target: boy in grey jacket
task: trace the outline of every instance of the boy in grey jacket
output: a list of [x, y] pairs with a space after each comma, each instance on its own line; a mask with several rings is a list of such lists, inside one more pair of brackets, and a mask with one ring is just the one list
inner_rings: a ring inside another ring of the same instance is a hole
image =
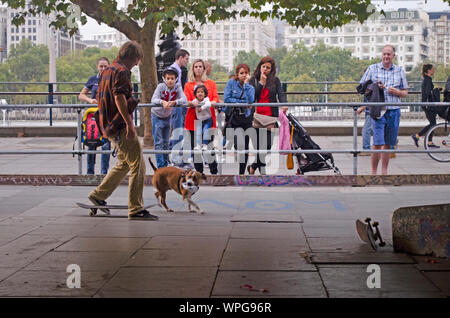
[[[187, 99], [180, 84], [176, 84], [178, 73], [175, 69], [169, 67], [163, 71], [163, 83], [158, 84], [150, 103], [160, 105], [163, 107], [153, 107], [151, 111], [152, 126], [152, 130], [154, 141], [155, 150], [169, 150], [170, 128], [170, 117], [173, 106], [187, 106]], [[169, 162], [169, 154], [156, 154], [157, 168], [168, 166]]]

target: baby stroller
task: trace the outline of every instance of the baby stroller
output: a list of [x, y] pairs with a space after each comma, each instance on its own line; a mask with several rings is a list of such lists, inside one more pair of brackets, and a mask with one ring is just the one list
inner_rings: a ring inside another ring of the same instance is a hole
[[[303, 175], [304, 173], [312, 171], [319, 171], [332, 169], [337, 174], [341, 174], [338, 168], [334, 164], [334, 159], [331, 153], [299, 153], [295, 155], [298, 165], [297, 174]], [[290, 123], [290, 128], [294, 127], [292, 146], [294, 150], [300, 149], [309, 150], [319, 150], [321, 149], [311, 138], [307, 131], [301, 124], [292, 114], [288, 114], [287, 117]]]

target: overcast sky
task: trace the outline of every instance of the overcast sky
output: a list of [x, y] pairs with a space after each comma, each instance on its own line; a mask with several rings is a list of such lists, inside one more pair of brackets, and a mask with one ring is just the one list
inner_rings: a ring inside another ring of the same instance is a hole
[[[372, 3], [378, 7], [376, 8], [381, 8], [385, 10], [393, 9], [404, 8], [412, 9], [421, 8], [426, 11], [441, 11], [450, 10], [449, 5], [442, 0], [426, 0], [428, 1], [423, 0], [419, 1], [419, 0], [414, 1], [408, 0], [372, 0]], [[80, 31], [83, 36], [83, 39], [91, 39], [91, 34], [107, 32], [112, 29], [104, 24], [99, 25], [96, 21], [88, 17], [88, 23], [81, 27]], [[119, 7], [124, 7], [124, 0], [117, 0]]]

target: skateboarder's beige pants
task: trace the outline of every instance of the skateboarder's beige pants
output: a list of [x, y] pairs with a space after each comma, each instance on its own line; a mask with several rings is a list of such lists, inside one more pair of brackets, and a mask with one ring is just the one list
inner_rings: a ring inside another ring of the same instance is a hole
[[137, 136], [132, 140], [128, 140], [126, 137], [126, 129], [122, 129], [119, 135], [119, 137], [117, 144], [114, 139], [109, 139], [114, 143], [117, 153], [118, 162], [108, 173], [98, 187], [88, 195], [101, 200], [106, 200], [119, 185], [130, 170], [129, 185], [129, 189], [128, 212], [130, 216], [142, 210], [143, 210], [143, 193], [144, 181], [146, 169], [141, 146]]

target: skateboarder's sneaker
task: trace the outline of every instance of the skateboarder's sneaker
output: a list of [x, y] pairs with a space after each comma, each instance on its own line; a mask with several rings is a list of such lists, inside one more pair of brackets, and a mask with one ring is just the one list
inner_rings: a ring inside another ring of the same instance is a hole
[[149, 213], [150, 212], [146, 210], [142, 210], [138, 212], [127, 217], [131, 220], [141, 220], [152, 221], [156, 221], [160, 219], [156, 216]]
[[[88, 196], [88, 198], [94, 205], [99, 206], [106, 206], [107, 204], [105, 200], [100, 200], [94, 197], [90, 196]], [[110, 214], [110, 210], [107, 208], [102, 209], [102, 207], [100, 210], [105, 213], [109, 215]], [[97, 210], [98, 209], [94, 208], [92, 209], [91, 210], [91, 216], [94, 215], [96, 215]]]

